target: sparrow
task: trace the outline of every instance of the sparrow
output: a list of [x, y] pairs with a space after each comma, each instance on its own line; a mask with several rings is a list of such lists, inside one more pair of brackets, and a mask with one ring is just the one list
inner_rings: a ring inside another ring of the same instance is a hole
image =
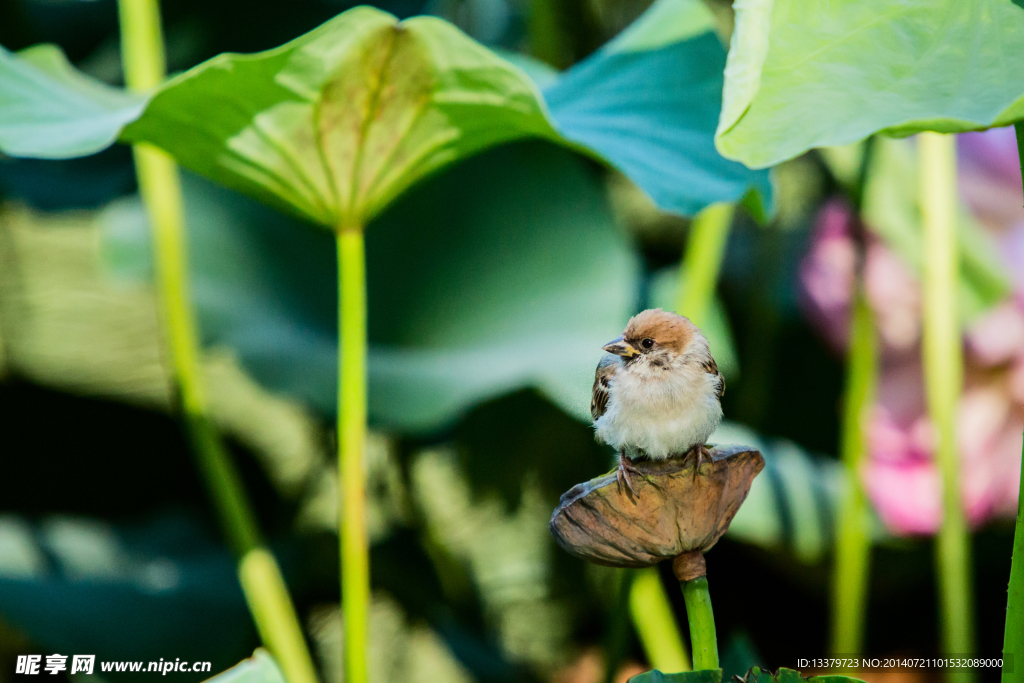
[[632, 461], [642, 457], [658, 460], [695, 454], [697, 461], [694, 476], [707, 452], [706, 442], [722, 419], [721, 399], [725, 390], [725, 382], [709, 349], [709, 343], [703, 332], [686, 317], [659, 309], [644, 310], [630, 319], [622, 335], [603, 346], [605, 353], [597, 367], [592, 392], [591, 412], [597, 440], [608, 444], [619, 452], [617, 477], [620, 487], [624, 483], [635, 496], [629, 473], [640, 473]]

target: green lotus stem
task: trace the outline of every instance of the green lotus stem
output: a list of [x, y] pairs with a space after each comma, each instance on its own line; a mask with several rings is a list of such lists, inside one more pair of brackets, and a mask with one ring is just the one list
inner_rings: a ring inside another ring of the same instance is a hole
[[697, 671], [720, 668], [715, 625], [706, 575], [681, 583], [690, 631], [693, 657], [693, 669]]
[[[937, 460], [942, 480], [943, 519], [936, 541], [936, 554], [941, 622], [941, 646], [944, 654], [969, 656], [976, 651], [970, 565], [970, 537], [961, 501], [959, 467], [956, 437], [956, 409], [962, 383], [962, 351], [959, 319], [956, 305], [958, 265], [956, 232], [957, 200], [955, 138], [935, 133], [923, 133], [918, 136], [921, 211], [924, 239], [924, 263], [923, 286], [924, 307], [922, 344], [927, 405], [937, 440]], [[965, 669], [948, 677], [969, 681], [976, 679], [975, 669]]]
[[[173, 368], [176, 392], [198, 467], [213, 500], [226, 539], [238, 559], [238, 573], [243, 592], [261, 638], [278, 661], [289, 683], [316, 683], [317, 677], [298, 619], [276, 560], [263, 544], [253, 511], [234, 463], [215, 428], [209, 422], [194, 317], [189, 301], [184, 213], [180, 180], [176, 164], [166, 153], [150, 145], [138, 144], [132, 147], [140, 193], [147, 208], [152, 230], [157, 290], [165, 338]], [[159, 85], [166, 76], [158, 0], [119, 0], [123, 59], [126, 83], [130, 89], [145, 92]]]
[[365, 476], [363, 470], [363, 458], [366, 436], [367, 408], [367, 315], [364, 236], [360, 226], [339, 228], [337, 235], [339, 306], [339, 352], [338, 414], [337, 423], [341, 501], [340, 511], [342, 600], [344, 620], [343, 666], [345, 683], [367, 683], [368, 612], [370, 592], [368, 540], [366, 526]]
[[[1022, 474], [1019, 486], [1018, 508], [1015, 529], [1011, 568], [1008, 590], [1007, 612], [1005, 626], [1003, 652], [1004, 663], [1001, 683], [1024, 683], [1024, 452], [1022, 452]], [[1024, 124], [1017, 123], [1015, 129], [1022, 170], [1024, 170]], [[1016, 658], [1017, 662], [1011, 662], [1012, 658]]]
[[868, 411], [873, 402], [876, 371], [876, 342], [871, 313], [863, 288], [863, 282], [859, 282], [855, 293], [851, 319], [850, 343], [842, 424], [841, 457], [846, 469], [846, 490], [839, 513], [833, 585], [832, 653], [857, 655], [862, 652], [871, 539], [870, 534], [870, 514], [861, 479], [862, 464], [866, 456], [866, 434]]
[[632, 583], [629, 599], [630, 612], [636, 631], [649, 663], [653, 668], [666, 673], [689, 671], [692, 667], [688, 651], [677, 626], [670, 602], [663, 588], [656, 569], [648, 568], [637, 571]]
[[688, 317], [699, 327], [703, 326], [715, 291], [735, 206], [730, 203], [716, 203], [707, 207], [696, 216], [692, 223], [683, 262], [680, 269], [680, 280], [677, 296], [677, 312]]

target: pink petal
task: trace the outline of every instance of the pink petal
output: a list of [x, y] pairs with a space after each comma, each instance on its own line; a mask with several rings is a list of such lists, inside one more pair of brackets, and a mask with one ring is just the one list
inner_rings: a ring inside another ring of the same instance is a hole
[[937, 471], [930, 463], [920, 462], [895, 465], [870, 461], [865, 469], [865, 484], [867, 492], [885, 524], [896, 534], [933, 534], [938, 528], [942, 513], [940, 500], [939, 479]]
[[1009, 301], [990, 310], [974, 323], [968, 331], [966, 339], [972, 359], [988, 367], [1000, 365], [1018, 357], [1024, 356], [1024, 314], [1015, 302]]

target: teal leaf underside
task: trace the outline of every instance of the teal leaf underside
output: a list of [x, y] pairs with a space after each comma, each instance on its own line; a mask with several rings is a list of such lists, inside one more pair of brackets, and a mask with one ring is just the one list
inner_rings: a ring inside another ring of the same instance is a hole
[[753, 191], [755, 212], [759, 218], [772, 211], [772, 193], [767, 171], [752, 171], [742, 164], [723, 158], [714, 146], [714, 132], [719, 118], [726, 54], [708, 12], [697, 0], [660, 0], [619, 37], [587, 59], [567, 71], [543, 91], [550, 113], [559, 131], [568, 139], [596, 150], [648, 194], [659, 208], [686, 216], [694, 215], [710, 203], [739, 201]]
[[102, 150], [115, 142], [124, 126], [142, 114], [146, 99], [103, 84], [76, 71], [56, 45], [42, 44], [14, 54], [0, 47], [0, 152], [10, 156], [55, 159], [89, 155]]

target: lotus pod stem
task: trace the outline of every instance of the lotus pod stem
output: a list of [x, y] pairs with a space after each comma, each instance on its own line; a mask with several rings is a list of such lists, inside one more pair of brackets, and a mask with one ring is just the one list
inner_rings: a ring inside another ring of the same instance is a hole
[[694, 671], [716, 669], [720, 667], [714, 618], [706, 576], [701, 576], [680, 582], [686, 607], [688, 623], [690, 629]]

